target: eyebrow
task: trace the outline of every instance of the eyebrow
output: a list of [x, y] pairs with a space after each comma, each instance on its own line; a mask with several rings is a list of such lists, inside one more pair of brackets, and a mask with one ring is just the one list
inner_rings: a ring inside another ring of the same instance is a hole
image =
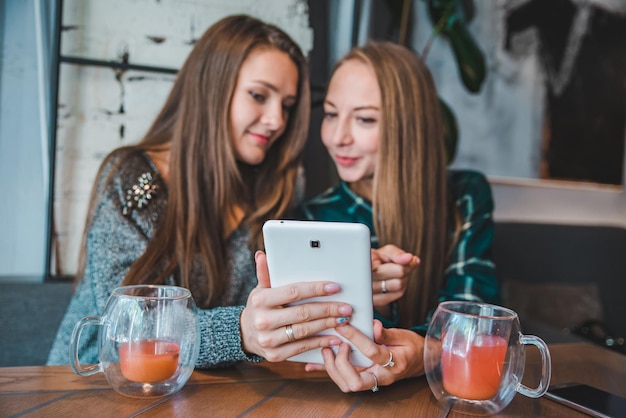
[[[379, 107], [372, 105], [363, 105], [365, 106], [360, 106], [356, 107], [353, 109], [354, 111], [365, 110], [374, 110], [379, 111], [380, 109]], [[327, 104], [335, 108], [337, 107], [334, 103], [328, 100], [326, 100], [325, 99], [324, 104]]]

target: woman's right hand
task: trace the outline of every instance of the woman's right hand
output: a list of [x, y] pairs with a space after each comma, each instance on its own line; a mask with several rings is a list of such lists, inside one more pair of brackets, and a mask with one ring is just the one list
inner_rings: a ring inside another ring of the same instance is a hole
[[[256, 354], [271, 362], [283, 361], [292, 356], [312, 349], [341, 344], [341, 340], [333, 335], [314, 335], [321, 331], [348, 323], [352, 312], [351, 306], [338, 302], [319, 302], [305, 303], [294, 306], [287, 306], [288, 304], [309, 298], [332, 295], [340, 291], [339, 285], [331, 282], [306, 282], [271, 288], [265, 252], [257, 251], [255, 257], [258, 281], [258, 285], [250, 294], [240, 319], [242, 347], [245, 352]], [[292, 337], [290, 342], [290, 329]]]
[[425, 338], [410, 330], [395, 328], [384, 329], [379, 320], [374, 320], [374, 341], [352, 326], [338, 328], [337, 332], [350, 341], [366, 356], [372, 360], [374, 364], [370, 368], [356, 367], [350, 363], [351, 347], [345, 343], [340, 344], [337, 355], [331, 349], [323, 349], [324, 365], [314, 364], [308, 364], [304, 367], [307, 371], [326, 370], [329, 376], [343, 392], [353, 392], [369, 390], [379, 386], [387, 386], [399, 380], [424, 374], [424, 363], [423, 358]]

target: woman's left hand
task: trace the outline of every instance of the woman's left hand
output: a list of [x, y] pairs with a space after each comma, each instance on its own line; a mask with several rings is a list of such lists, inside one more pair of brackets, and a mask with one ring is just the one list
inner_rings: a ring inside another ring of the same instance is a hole
[[374, 333], [375, 341], [373, 341], [351, 325], [348, 325], [334, 329], [339, 333], [354, 344], [362, 353], [373, 361], [374, 365], [368, 368], [356, 367], [351, 364], [349, 360], [350, 346], [346, 343], [340, 344], [337, 356], [330, 347], [322, 349], [324, 360], [324, 365], [316, 364], [306, 364], [306, 371], [321, 370], [326, 370], [329, 376], [343, 392], [353, 392], [376, 389], [380, 386], [387, 386], [401, 379], [422, 375], [424, 371], [423, 356], [424, 338], [411, 330], [397, 328], [385, 329], [378, 320], [374, 320]]
[[399, 248], [397, 246], [389, 244], [379, 248], [371, 250], [372, 264], [372, 280], [373, 300], [374, 308], [384, 316], [389, 316], [383, 310], [388, 308], [389, 304], [401, 298], [405, 293], [408, 283], [409, 275], [416, 269], [420, 262], [418, 257]]

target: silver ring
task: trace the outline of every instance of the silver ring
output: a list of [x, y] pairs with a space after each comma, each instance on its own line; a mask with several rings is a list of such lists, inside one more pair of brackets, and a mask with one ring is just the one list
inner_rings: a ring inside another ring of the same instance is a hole
[[285, 331], [289, 342], [293, 342], [297, 340], [295, 339], [291, 323], [290, 325], [285, 326]]
[[372, 372], [367, 372], [373, 376], [375, 382], [373, 388], [372, 386], [371, 391], [375, 393], [376, 392], [379, 390], [377, 376]]
[[381, 283], [381, 285], [382, 293], [385, 294], [388, 292], [386, 285], [386, 280], [383, 280]]
[[388, 367], [392, 367], [396, 364], [395, 363], [393, 360], [393, 354], [391, 350], [390, 349], [389, 356], [388, 362], [381, 366], [384, 368]]

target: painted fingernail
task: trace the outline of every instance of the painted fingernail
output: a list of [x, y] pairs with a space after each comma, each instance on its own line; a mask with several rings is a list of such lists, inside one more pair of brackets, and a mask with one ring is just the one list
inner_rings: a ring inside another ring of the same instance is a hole
[[343, 324], [348, 322], [350, 318], [350, 317], [347, 316], [337, 317], [336, 322], [339, 324]]
[[351, 315], [352, 311], [352, 310], [351, 306], [347, 305], [343, 305], [339, 307], [338, 312], [343, 315], [345, 316], [347, 315]]
[[332, 284], [327, 284], [324, 286], [324, 290], [327, 292], [332, 293], [336, 292], [340, 290], [339, 286], [337, 284], [331, 283]]

